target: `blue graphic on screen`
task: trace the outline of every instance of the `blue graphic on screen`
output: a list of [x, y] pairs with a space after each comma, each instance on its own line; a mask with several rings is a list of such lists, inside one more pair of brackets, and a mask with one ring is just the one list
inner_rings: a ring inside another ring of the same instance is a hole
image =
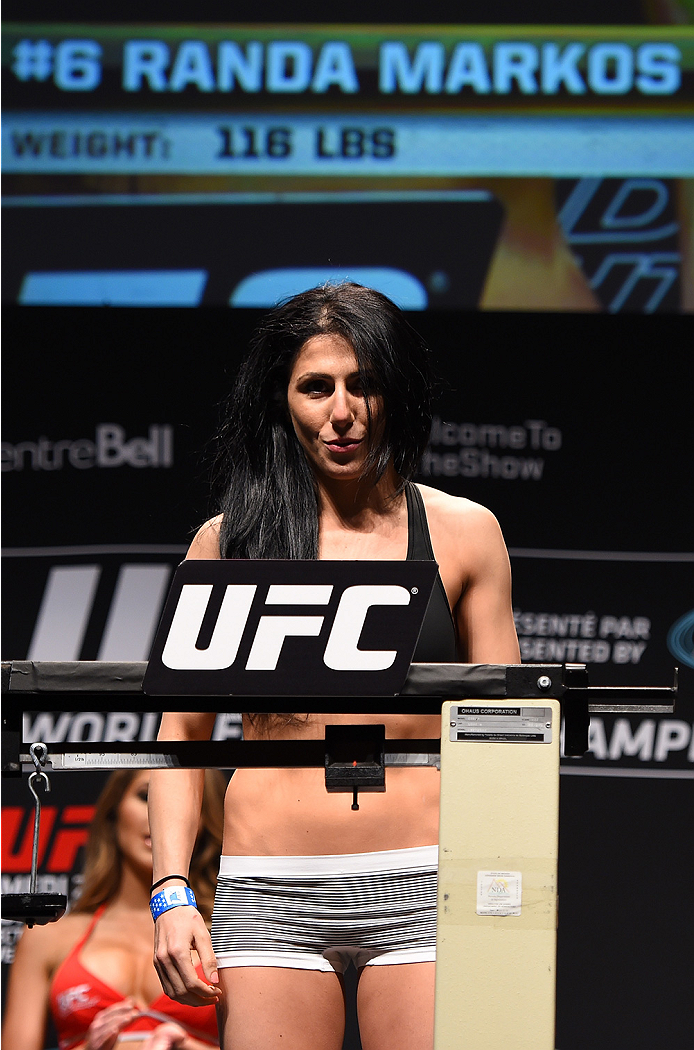
[[115, 306], [196, 306], [200, 303], [208, 275], [205, 270], [134, 271], [90, 271], [30, 272], [25, 275], [18, 298], [19, 302], [26, 305]]
[[694, 668], [694, 610], [691, 610], [678, 619], [671, 627], [668, 633], [667, 642], [669, 650], [676, 660], [680, 661], [690, 668]]
[[425, 310], [428, 304], [428, 297], [425, 289], [419, 280], [410, 273], [389, 267], [354, 267], [348, 268], [298, 267], [267, 270], [255, 273], [243, 279], [235, 288], [230, 298], [230, 305], [235, 307], [268, 308], [280, 301], [307, 289], [328, 283], [336, 284], [345, 281], [351, 281], [374, 289], [389, 297], [401, 308], [407, 310]]

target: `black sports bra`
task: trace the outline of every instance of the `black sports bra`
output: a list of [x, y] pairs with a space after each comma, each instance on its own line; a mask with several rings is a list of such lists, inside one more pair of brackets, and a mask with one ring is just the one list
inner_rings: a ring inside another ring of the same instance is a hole
[[[438, 572], [413, 657], [413, 662], [455, 662], [459, 660], [455, 626], [447, 596], [439, 573]], [[408, 539], [407, 560], [435, 560], [430, 535], [423, 499], [416, 485], [408, 483], [405, 490], [408, 515]]]

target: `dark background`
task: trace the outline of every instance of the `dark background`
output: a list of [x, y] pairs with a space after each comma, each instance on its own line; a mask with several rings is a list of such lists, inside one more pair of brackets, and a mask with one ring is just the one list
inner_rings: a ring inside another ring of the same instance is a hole
[[144, 22], [163, 21], [188, 23], [193, 13], [196, 22], [299, 23], [318, 23], [333, 22], [343, 24], [369, 23], [496, 24], [583, 24], [634, 25], [649, 20], [650, 5], [640, 0], [566, 0], [560, 6], [549, 0], [490, 0], [482, 8], [471, 0], [434, 0], [424, 8], [410, 0], [376, 0], [352, 0], [348, 7], [330, 10], [319, 0], [266, 0], [261, 9], [249, 0], [238, 0], [231, 6], [221, 0], [201, 0], [192, 12], [189, 4], [182, 0], [136, 2], [132, 0], [105, 0], [97, 11], [89, 0], [8, 0], [3, 9], [3, 18], [8, 21]]
[[[509, 547], [685, 552], [691, 545], [691, 432], [692, 318], [676, 315], [514, 314], [469, 312], [410, 313], [410, 318], [432, 348], [438, 379], [437, 415], [444, 421], [514, 425], [537, 420], [563, 432], [559, 450], [520, 449], [518, 456], [544, 455], [545, 466], [539, 482], [493, 478], [437, 478], [438, 486], [486, 504], [499, 516]], [[6, 307], [3, 314], [6, 344], [4, 441], [15, 444], [44, 435], [51, 441], [94, 437], [94, 424], [121, 422], [130, 438], [156, 423], [174, 425], [174, 469], [133, 468], [33, 470], [28, 468], [7, 472], [4, 546], [18, 545], [100, 543], [187, 543], [192, 530], [217, 509], [210, 499], [208, 466], [233, 375], [261, 313], [252, 310]], [[488, 446], [491, 453], [515, 452]], [[433, 452], [452, 450], [432, 444]], [[51, 505], [49, 530], [45, 511]]]
[[[473, 446], [478, 454], [544, 458], [541, 478], [442, 477], [421, 479], [489, 505], [502, 523], [515, 571], [514, 605], [521, 612], [607, 616], [651, 621], [647, 644], [637, 663], [600, 662], [590, 666], [592, 684], [669, 684], [676, 659], [666, 646], [669, 627], [693, 606], [692, 564], [676, 557], [691, 548], [691, 321], [678, 315], [493, 314], [473, 312], [410, 315], [433, 349], [441, 382], [436, 413], [446, 422], [514, 426], [537, 420], [562, 433], [560, 448], [531, 450]], [[100, 564], [102, 574], [80, 656], [95, 659], [119, 572], [125, 564], [177, 564], [196, 526], [215, 510], [208, 494], [212, 439], [233, 372], [259, 315], [252, 311], [11, 308], [5, 309], [5, 442], [89, 438], [99, 422], [120, 423], [129, 438], [146, 434], [153, 423], [174, 425], [173, 466], [40, 470], [8, 471], [5, 479], [5, 614], [3, 656], [25, 658], [51, 565]], [[691, 896], [681, 890], [691, 868], [691, 734], [693, 670], [682, 665], [682, 693], [674, 716], [654, 716], [650, 746], [604, 752], [615, 738], [615, 716], [603, 716], [594, 752], [563, 764], [562, 776], [557, 1046], [562, 1050], [669, 1047], [682, 1050], [689, 1044], [691, 953], [682, 932], [691, 918]], [[59, 773], [58, 815], [41, 869], [47, 877], [55, 867], [55, 840], [65, 824], [65, 807], [94, 801], [86, 783]], [[14, 876], [27, 868], [13, 857], [28, 840], [5, 834], [4, 868]], [[4, 803], [29, 809], [25, 783], [8, 782]], [[100, 739], [104, 724], [82, 722], [81, 738]], [[674, 741], [676, 747], [657, 756], [659, 739]], [[634, 716], [628, 725], [635, 737], [646, 716]], [[451, 453], [451, 446], [431, 445], [432, 452]], [[7, 959], [14, 931], [8, 930], [5, 945]]]

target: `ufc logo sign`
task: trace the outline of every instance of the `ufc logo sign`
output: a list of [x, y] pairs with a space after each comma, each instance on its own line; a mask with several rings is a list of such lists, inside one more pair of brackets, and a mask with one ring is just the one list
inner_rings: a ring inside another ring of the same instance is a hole
[[[217, 670], [231, 666], [236, 659], [257, 590], [256, 584], [232, 584], [227, 586], [210, 642], [205, 649], [196, 648], [196, 644], [212, 590], [212, 584], [188, 584], [183, 587], [163, 651], [162, 661], [167, 667], [178, 670]], [[367, 614], [373, 606], [402, 606], [410, 603], [410, 592], [402, 586], [384, 585], [357, 585], [346, 588], [340, 599], [323, 655], [323, 661], [328, 668], [341, 671], [384, 670], [392, 666], [397, 650], [362, 650], [358, 645]], [[320, 635], [325, 615], [275, 615], [260, 616], [245, 665], [247, 671], [272, 671], [276, 669], [285, 639], [292, 636], [316, 637]], [[264, 606], [328, 606], [334, 585], [270, 585]]]
[[405, 680], [435, 577], [436, 564], [428, 562], [389, 562], [187, 561], [178, 568], [155, 641], [144, 683], [146, 693], [170, 694], [327, 695], [393, 695]]

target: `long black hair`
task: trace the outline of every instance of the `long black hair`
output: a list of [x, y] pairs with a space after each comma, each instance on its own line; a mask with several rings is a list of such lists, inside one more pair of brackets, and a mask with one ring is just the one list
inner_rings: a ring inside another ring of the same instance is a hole
[[378, 438], [371, 444], [364, 473], [376, 483], [392, 461], [401, 491], [414, 474], [430, 434], [432, 381], [429, 350], [397, 306], [380, 292], [347, 282], [303, 291], [268, 313], [251, 339], [250, 352], [239, 371], [228, 404], [227, 416], [220, 430], [216, 472], [222, 493], [218, 508], [222, 515], [220, 550], [222, 557], [312, 559], [318, 555], [318, 505], [314, 476], [290, 420], [286, 404], [286, 392], [294, 359], [308, 340], [320, 334], [338, 334], [347, 340], [354, 350], [364, 391], [382, 399], [384, 423]]

